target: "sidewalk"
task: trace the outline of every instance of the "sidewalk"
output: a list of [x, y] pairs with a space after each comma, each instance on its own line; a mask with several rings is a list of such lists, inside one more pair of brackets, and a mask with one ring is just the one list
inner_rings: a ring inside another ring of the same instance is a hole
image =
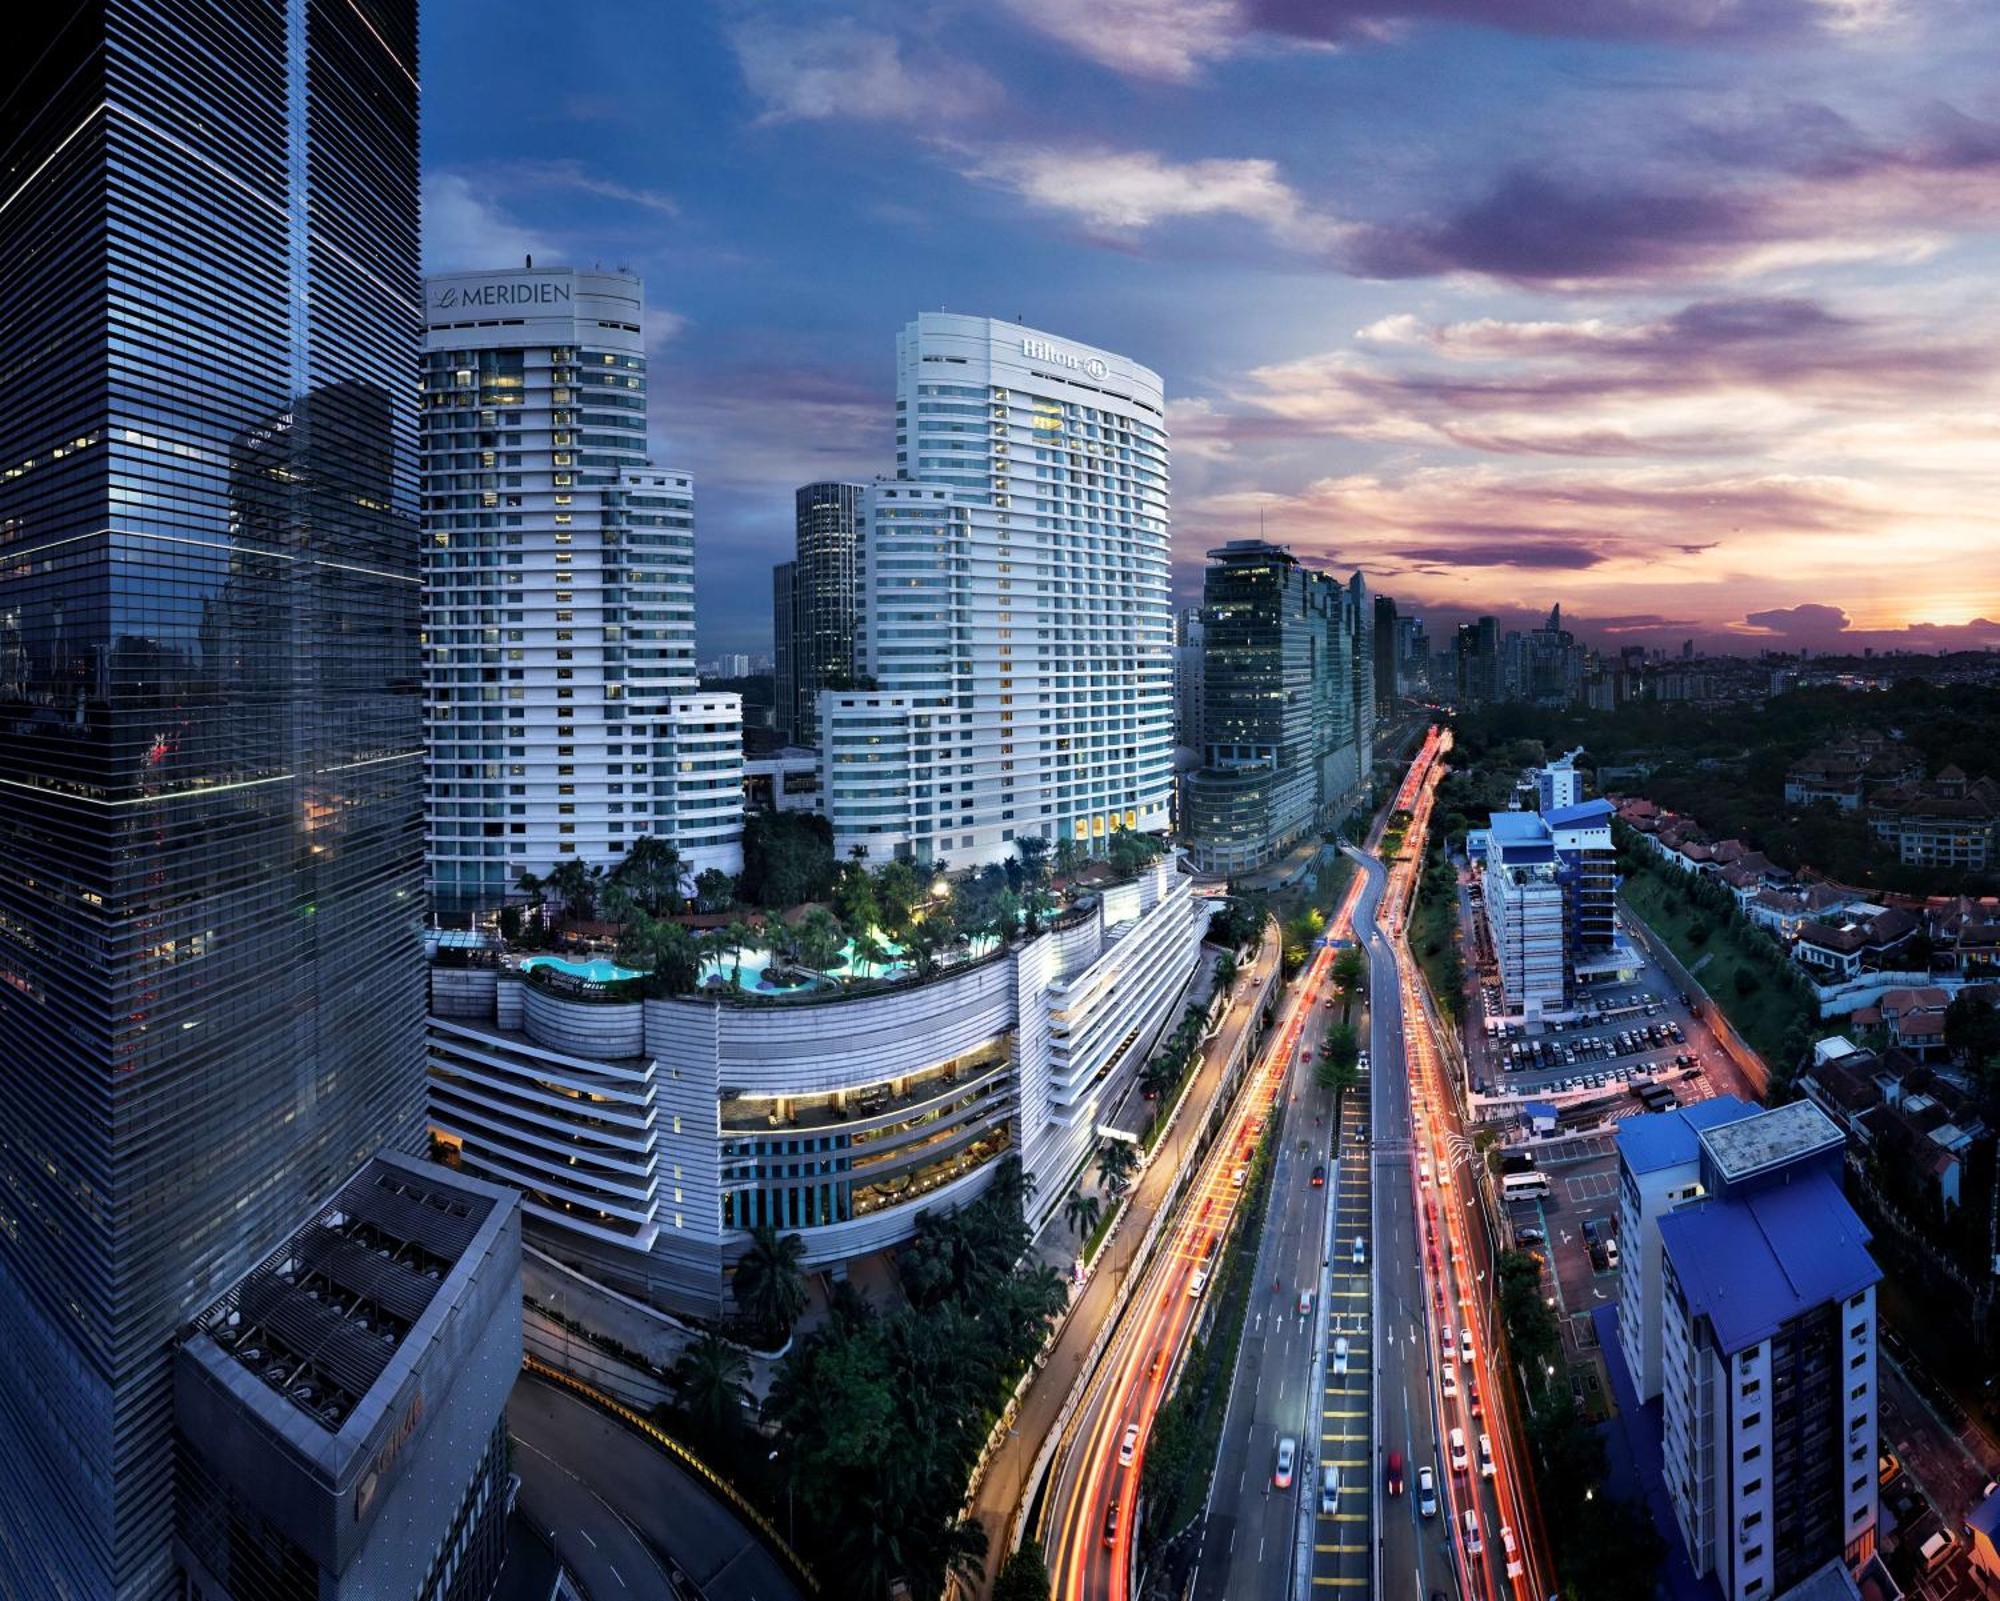
[[[1089, 1352], [1122, 1287], [1147, 1228], [1181, 1162], [1188, 1160], [1218, 1095], [1225, 1067], [1252, 1024], [1256, 1012], [1239, 997], [1253, 995], [1280, 958], [1278, 935], [1267, 927], [1255, 961], [1245, 964], [1217, 1035], [1210, 1041], [1173, 1133], [1165, 1138], [1129, 1194], [1121, 1218], [1101, 1249], [1096, 1267], [1070, 1307], [1056, 1337], [1024, 1393], [1004, 1441], [994, 1453], [978, 1483], [971, 1510], [989, 1536], [988, 1563], [974, 1593], [986, 1596], [1006, 1554], [1030, 1467], [1057, 1424]], [[1035, 1244], [1038, 1252], [1054, 1230], [1063, 1230], [1059, 1214]], [[1074, 1261], [1074, 1234], [1069, 1234], [1061, 1265]]]

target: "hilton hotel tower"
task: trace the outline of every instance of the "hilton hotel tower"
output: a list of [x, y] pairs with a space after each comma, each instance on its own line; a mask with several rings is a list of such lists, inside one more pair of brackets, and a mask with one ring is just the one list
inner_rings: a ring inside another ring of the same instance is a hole
[[503, 904], [523, 870], [541, 876], [572, 855], [608, 867], [638, 838], [653, 835], [678, 849], [689, 872], [741, 870], [741, 698], [700, 691], [694, 665], [693, 488], [688, 472], [648, 466], [642, 281], [629, 273], [532, 268], [427, 279], [422, 446], [430, 861], [434, 902], [444, 914], [481, 914]]
[[1098, 848], [1118, 829], [1163, 830], [1169, 825], [1173, 728], [1173, 617], [1169, 591], [1168, 450], [1160, 375], [1124, 357], [992, 318], [926, 312], [898, 336], [897, 474], [867, 486], [857, 552], [856, 674], [874, 690], [822, 690], [819, 706], [823, 794], [840, 855], [860, 844], [876, 862], [895, 856], [961, 868], [1006, 860], [1026, 834]]

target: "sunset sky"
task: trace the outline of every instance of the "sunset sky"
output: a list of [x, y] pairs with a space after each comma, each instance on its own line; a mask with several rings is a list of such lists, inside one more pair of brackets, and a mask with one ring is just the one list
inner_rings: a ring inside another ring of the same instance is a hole
[[791, 488], [811, 478], [892, 471], [893, 336], [917, 309], [941, 307], [1010, 317], [1130, 354], [1165, 375], [1174, 438], [1174, 536], [1184, 599], [1197, 596], [1203, 552], [1260, 528], [1449, 625], [1483, 610], [1514, 624], [1558, 601], [1583, 635], [1604, 643], [1936, 647], [2000, 641], [2000, 67], [2000, 5], [1934, 0], [902, 0], [832, 5], [492, 1], [425, 8], [426, 257], [433, 268], [570, 263], [632, 266], [648, 279], [656, 459], [696, 474], [702, 650], [769, 648], [769, 564], [790, 555]]

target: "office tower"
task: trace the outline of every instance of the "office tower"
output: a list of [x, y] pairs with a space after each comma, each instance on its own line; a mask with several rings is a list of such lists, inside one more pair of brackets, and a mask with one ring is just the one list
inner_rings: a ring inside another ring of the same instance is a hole
[[788, 742], [796, 742], [797, 694], [796, 641], [797, 630], [796, 595], [796, 562], [788, 561], [773, 566], [773, 619], [774, 725]]
[[[415, 453], [418, 331], [416, 15], [410, 0], [285, 9], [218, 0], [196, 8], [48, 5], [15, 17], [0, 101], [0, 161], [11, 174], [0, 210], [0, 368], [17, 379], [0, 391], [0, 612], [9, 638], [0, 739], [0, 1330], [10, 1366], [0, 1405], [0, 1595], [145, 1601], [184, 1594], [175, 1558], [177, 1433], [201, 1450], [216, 1444], [175, 1410], [176, 1339], [382, 1150], [415, 1150], [422, 1137], [422, 775]], [[477, 1567], [497, 1553], [498, 1520], [453, 1521], [494, 1480], [496, 1408], [433, 1463], [427, 1549]], [[283, 1556], [283, 1530], [243, 1512], [244, 1541]], [[224, 1462], [202, 1505], [236, 1507], [243, 1484]], [[296, 1408], [287, 1424], [315, 1444], [333, 1436]]]
[[639, 837], [655, 836], [678, 850], [689, 871], [740, 869], [741, 697], [700, 691], [694, 663], [693, 484], [685, 472], [648, 466], [642, 282], [631, 273], [534, 268], [438, 276], [427, 281], [423, 375], [424, 553], [432, 885], [438, 911], [457, 917], [490, 912], [518, 894], [521, 873], [543, 876], [568, 857], [608, 867]]
[[1877, 1514], [1876, 1266], [1867, 1248], [1868, 1231], [1842, 1194], [1843, 1135], [1813, 1102], [1800, 1101], [1699, 1130], [1699, 1197], [1658, 1218], [1664, 1476], [1679, 1530], [1696, 1576], [1711, 1575], [1729, 1601], [1769, 1601], [1833, 1559], [1855, 1566], [1872, 1551]]
[[1371, 615], [1364, 590], [1305, 568], [1287, 549], [1258, 540], [1240, 540], [1210, 552], [1202, 614], [1203, 765], [1185, 779], [1186, 812], [1182, 826], [1199, 872], [1222, 875], [1248, 871], [1271, 861], [1305, 835], [1334, 821], [1368, 773], [1373, 722], [1372, 644], [1363, 625]]
[[817, 697], [823, 686], [851, 683], [854, 669], [855, 599], [855, 557], [863, 484], [818, 481], [795, 491], [796, 550], [790, 576], [788, 727], [792, 741], [809, 746], [817, 743]]
[[1374, 704], [1377, 717], [1387, 717], [1393, 712], [1398, 693], [1397, 678], [1398, 611], [1393, 597], [1376, 596], [1374, 600], [1373, 621]]
[[876, 861], [894, 856], [964, 867], [1009, 859], [1023, 834], [1098, 848], [1118, 829], [1162, 830], [1169, 824], [1173, 709], [1172, 614], [1168, 588], [1168, 455], [1160, 377], [1125, 357], [994, 319], [925, 312], [898, 337], [897, 478], [873, 482], [865, 498], [859, 550], [856, 668], [876, 689], [820, 693], [823, 790], [838, 854], [860, 845]]
[[1364, 579], [1357, 571], [1348, 580], [1345, 595], [1350, 621], [1352, 658], [1352, 688], [1356, 761], [1355, 782], [1364, 781], [1373, 773], [1373, 737], [1377, 714], [1377, 697], [1375, 683], [1375, 618]]
[[1175, 652], [1175, 738], [1178, 745], [1198, 751], [1204, 743], [1204, 648], [1205, 630], [1200, 607], [1187, 607], [1178, 612]]
[[1315, 825], [1321, 800], [1318, 765], [1330, 655], [1342, 593], [1333, 581], [1302, 566], [1288, 551], [1260, 540], [1240, 540], [1209, 552], [1203, 610], [1204, 763], [1187, 780], [1186, 832], [1198, 870], [1219, 875], [1246, 871], [1274, 859]]

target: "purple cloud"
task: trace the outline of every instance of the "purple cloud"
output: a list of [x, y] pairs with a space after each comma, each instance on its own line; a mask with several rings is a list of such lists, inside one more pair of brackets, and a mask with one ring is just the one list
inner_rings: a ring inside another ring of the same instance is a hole
[[1769, 42], [1822, 32], [1830, 16], [1826, 9], [1803, 0], [1727, 0], [1717, 5], [1694, 5], [1685, 0], [1251, 0], [1246, 11], [1256, 29], [1329, 44], [1377, 41], [1393, 37], [1406, 23], [1421, 22], [1472, 25], [1528, 35], [1679, 44]]
[[1765, 610], [1747, 614], [1743, 621], [1746, 629], [1779, 637], [1816, 636], [1846, 631], [1851, 621], [1842, 607], [1810, 602], [1788, 607]]
[[1427, 564], [1429, 570], [1437, 570], [1436, 564], [1478, 567], [1503, 566], [1530, 569], [1584, 570], [1607, 560], [1607, 555], [1584, 541], [1549, 538], [1542, 529], [1527, 525], [1514, 527], [1468, 525], [1453, 532], [1488, 536], [1463, 543], [1428, 545], [1395, 553], [1404, 559]]

